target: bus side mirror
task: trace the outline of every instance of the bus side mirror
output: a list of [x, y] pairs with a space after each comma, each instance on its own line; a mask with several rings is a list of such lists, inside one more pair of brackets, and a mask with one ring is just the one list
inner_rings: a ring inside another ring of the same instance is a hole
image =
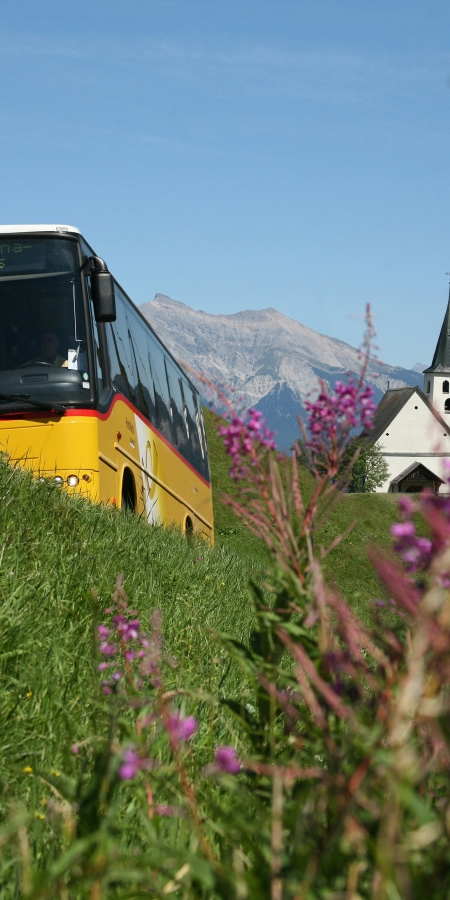
[[94, 309], [95, 318], [97, 322], [111, 322], [116, 320], [116, 310], [114, 288], [114, 284], [112, 276], [108, 271], [105, 262], [98, 257], [92, 257], [89, 261], [91, 288], [91, 293]]

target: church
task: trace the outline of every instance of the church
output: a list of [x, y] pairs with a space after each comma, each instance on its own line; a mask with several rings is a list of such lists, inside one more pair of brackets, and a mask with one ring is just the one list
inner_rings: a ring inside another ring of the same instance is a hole
[[378, 488], [378, 492], [415, 493], [429, 487], [434, 493], [449, 491], [446, 481], [449, 475], [450, 468], [450, 295], [447, 308], [431, 366], [424, 371], [423, 391], [418, 387], [407, 387], [387, 390], [375, 412], [371, 432], [366, 436], [371, 443], [378, 443], [388, 467], [389, 474], [384, 484]]

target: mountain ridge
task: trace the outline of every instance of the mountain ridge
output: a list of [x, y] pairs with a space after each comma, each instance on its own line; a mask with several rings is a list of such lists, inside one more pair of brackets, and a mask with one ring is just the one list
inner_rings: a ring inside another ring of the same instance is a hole
[[[267, 420], [268, 427], [275, 431], [278, 447], [283, 450], [292, 445], [299, 433], [297, 416], [304, 414], [304, 401], [317, 394], [319, 377], [331, 387], [348, 372], [358, 372], [360, 367], [360, 352], [344, 341], [319, 333], [270, 307], [260, 310], [247, 310], [230, 314], [195, 311], [188, 305], [158, 293], [153, 300], [140, 306], [140, 310], [174, 356], [220, 387], [225, 385], [230, 397], [240, 395], [243, 406], [261, 409]], [[422, 384], [422, 376], [416, 371], [388, 365], [371, 358], [368, 366], [367, 381], [373, 384], [377, 403], [387, 388]]]

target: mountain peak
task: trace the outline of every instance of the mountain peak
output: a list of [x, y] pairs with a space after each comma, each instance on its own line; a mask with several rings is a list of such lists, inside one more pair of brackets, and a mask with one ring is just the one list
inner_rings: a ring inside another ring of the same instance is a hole
[[[348, 372], [360, 372], [360, 352], [343, 341], [322, 335], [271, 307], [260, 310], [247, 310], [230, 314], [218, 314], [195, 311], [190, 307], [163, 294], [157, 294], [154, 300], [141, 306], [140, 310], [176, 358], [203, 372], [211, 382], [230, 391], [230, 396], [242, 396], [244, 405], [264, 409], [269, 427], [278, 432], [278, 444], [281, 449], [290, 446], [298, 436], [297, 414], [303, 414], [303, 401], [317, 394], [319, 377], [331, 387]], [[370, 361], [366, 379], [373, 384], [378, 401], [390, 381], [391, 388], [421, 384], [422, 378], [417, 372]], [[283, 410], [277, 409], [277, 404], [283, 404]]]

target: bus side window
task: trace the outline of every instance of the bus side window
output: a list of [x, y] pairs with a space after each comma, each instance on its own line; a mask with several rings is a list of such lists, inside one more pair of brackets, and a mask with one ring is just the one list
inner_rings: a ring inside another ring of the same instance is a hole
[[185, 426], [188, 438], [190, 440], [191, 430], [191, 426], [189, 420], [188, 411], [185, 398], [185, 394], [183, 386], [183, 381], [180, 375], [178, 381], [181, 398], [182, 404], [182, 408], [185, 422]]
[[188, 436], [183, 408], [183, 400], [180, 389], [178, 370], [175, 367], [169, 358], [165, 357], [165, 365], [166, 375], [170, 398], [172, 415], [173, 427], [175, 439], [175, 443], [178, 449], [185, 457], [190, 458]]
[[164, 353], [164, 368], [166, 381], [169, 400], [169, 409], [172, 421], [173, 423], [174, 415], [174, 405], [173, 393], [171, 387], [170, 378], [168, 368], [168, 362], [166, 357]]
[[202, 413], [199, 404], [197, 396], [193, 391], [192, 396], [195, 409], [195, 414], [197, 425], [200, 442], [201, 451], [203, 459], [203, 473], [207, 479], [209, 477], [209, 468], [206, 449], [206, 437], [205, 433]]
[[134, 374], [134, 388], [137, 407], [140, 411], [150, 422], [155, 423], [156, 419], [153, 384], [148, 362], [147, 340], [147, 336], [138, 318], [129, 310], [127, 315], [130, 344]]
[[151, 354], [152, 348], [148, 339], [148, 337], [146, 334], [147, 346], [147, 357], [146, 355], [147, 366], [146, 367], [149, 374], [149, 384], [151, 385], [150, 389], [152, 393], [153, 400], [155, 412], [155, 421], [157, 422], [159, 417], [158, 402], [155, 384], [155, 374], [153, 370], [152, 360], [152, 356]]
[[172, 423], [170, 412], [170, 399], [168, 393], [166, 373], [164, 363], [164, 354], [162, 348], [150, 334], [148, 337], [148, 350], [153, 378], [154, 388], [155, 404], [157, 415], [157, 425], [162, 434], [171, 442], [173, 442]]
[[111, 367], [111, 381], [118, 391], [134, 403], [135, 399], [133, 384], [133, 371], [131, 363], [131, 349], [127, 338], [128, 328], [124, 305], [119, 288], [115, 284], [116, 312], [116, 321], [106, 325], [108, 349]]
[[185, 388], [186, 406], [191, 438], [191, 442], [193, 454], [194, 465], [201, 470], [203, 469], [203, 462], [205, 454], [201, 433], [200, 421], [196, 401], [196, 397], [191, 387], [186, 383]]

